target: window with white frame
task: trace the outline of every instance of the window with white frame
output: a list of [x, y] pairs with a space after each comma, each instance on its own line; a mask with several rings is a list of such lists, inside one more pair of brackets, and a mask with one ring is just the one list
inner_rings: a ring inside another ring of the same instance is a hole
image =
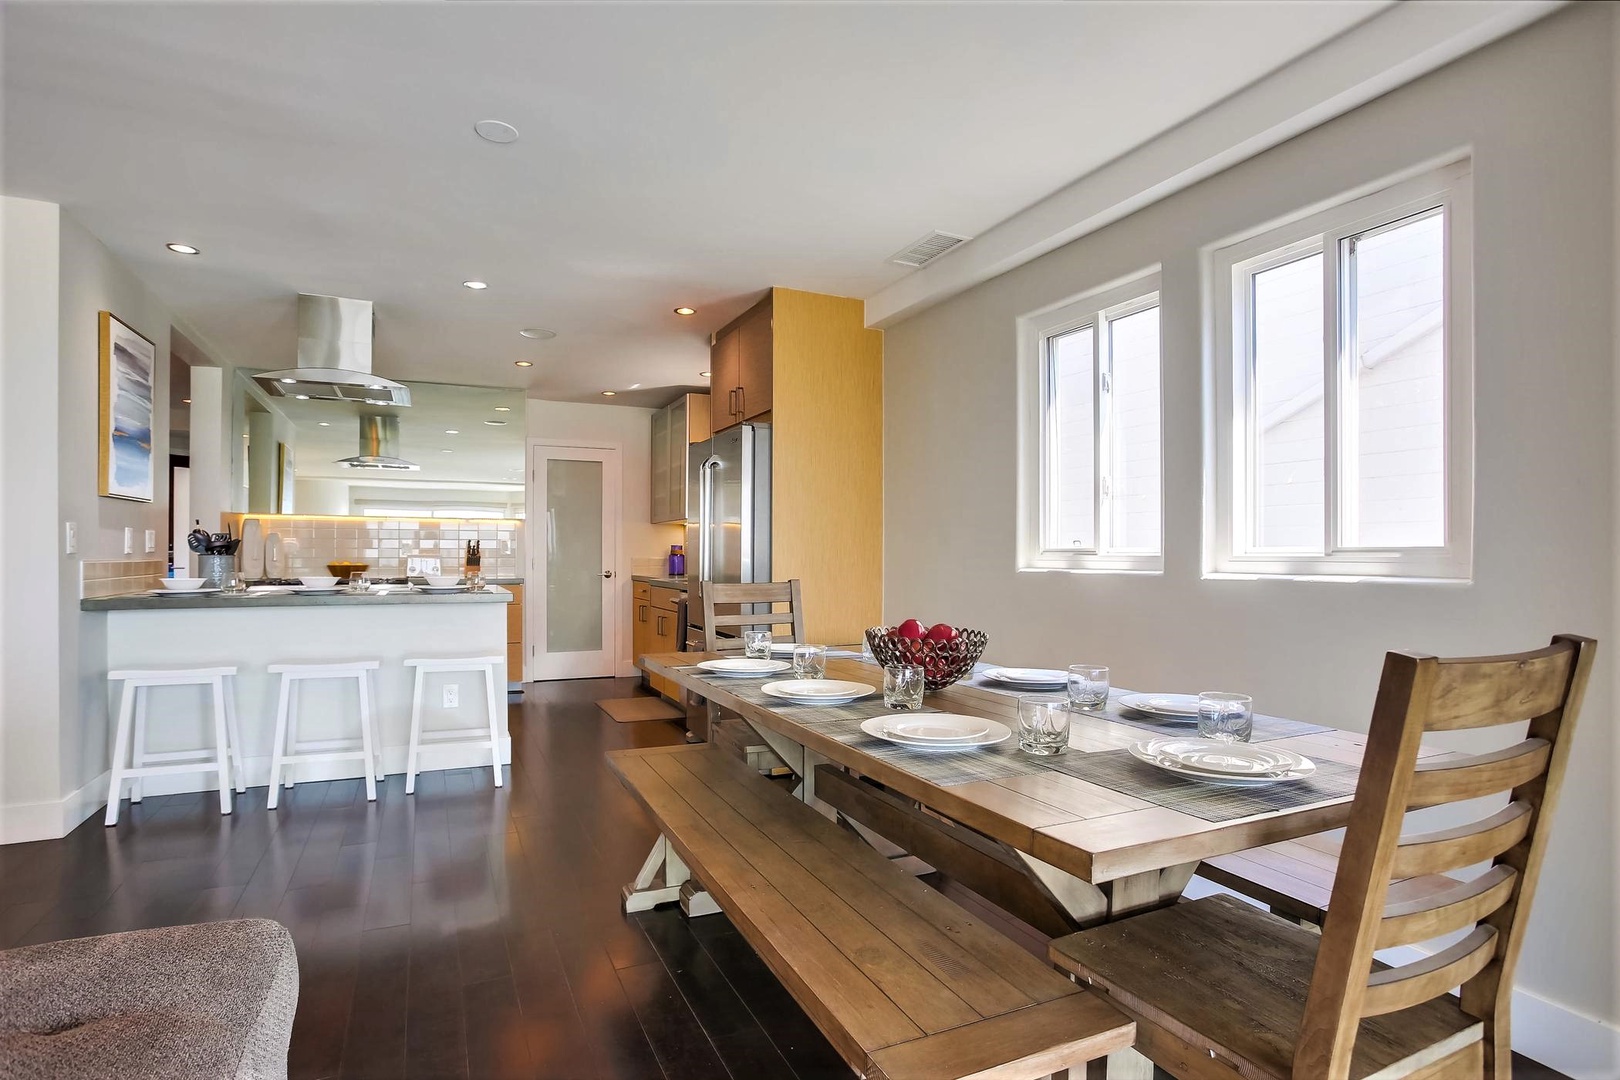
[[1032, 570], [1155, 571], [1162, 569], [1160, 359], [1158, 273], [1149, 274], [1020, 319], [1020, 482], [1019, 569]]
[[1215, 338], [1214, 463], [1207, 565], [1216, 574], [1468, 580], [1472, 553], [1472, 358], [1470, 170], [1460, 162], [1213, 251], [1210, 262]]

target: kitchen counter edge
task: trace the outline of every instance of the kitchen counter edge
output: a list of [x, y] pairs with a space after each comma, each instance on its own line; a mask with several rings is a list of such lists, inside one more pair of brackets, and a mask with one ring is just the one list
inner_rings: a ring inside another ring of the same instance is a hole
[[373, 607], [424, 604], [511, 603], [514, 596], [504, 588], [492, 587], [483, 592], [436, 595], [403, 592], [380, 595], [358, 595], [342, 594], [319, 596], [303, 596], [295, 594], [254, 595], [239, 597], [226, 597], [216, 594], [170, 598], [153, 596], [145, 593], [80, 599], [80, 610], [88, 612], [147, 610], [226, 610], [280, 607]]
[[654, 587], [670, 589], [681, 592], [689, 592], [687, 578], [675, 578], [646, 575], [632, 575], [632, 581], [648, 584]]

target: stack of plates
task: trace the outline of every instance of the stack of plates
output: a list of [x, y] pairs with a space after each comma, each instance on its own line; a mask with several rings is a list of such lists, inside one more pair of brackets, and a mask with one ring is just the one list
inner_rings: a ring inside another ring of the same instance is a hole
[[1160, 720], [1175, 723], [1197, 723], [1199, 710], [1197, 695], [1136, 693], [1123, 695], [1117, 700], [1124, 707]]
[[302, 595], [313, 596], [336, 595], [343, 591], [343, 587], [337, 585], [320, 587], [303, 585], [286, 587], [292, 592]]
[[1317, 770], [1314, 762], [1300, 755], [1271, 746], [1188, 738], [1160, 738], [1134, 744], [1129, 748], [1133, 756], [1166, 771], [1194, 780], [1231, 786], [1258, 786], [1307, 778]]
[[[423, 584], [414, 588], [424, 593], [432, 595], [441, 595], [465, 592], [469, 590], [469, 586], [461, 584], [437, 587]], [[377, 591], [383, 591], [380, 586]]]
[[993, 684], [998, 684], [1015, 689], [1044, 690], [1054, 690], [1066, 688], [1067, 672], [1050, 669], [1041, 669], [1002, 667], [991, 669], [983, 673], [983, 678]]
[[876, 692], [877, 688], [863, 683], [833, 680], [819, 679], [815, 680], [786, 680], [764, 684], [760, 691], [770, 697], [796, 704], [811, 704], [830, 705], [845, 704]]
[[860, 725], [865, 733], [888, 742], [914, 749], [932, 751], [964, 750], [999, 743], [1009, 738], [1012, 732], [1009, 727], [996, 721], [968, 715], [945, 713], [891, 714], [868, 719]]
[[742, 658], [708, 659], [695, 666], [707, 674], [726, 677], [743, 678], [756, 677], [779, 673], [792, 667], [789, 663], [775, 660]]
[[220, 588], [216, 587], [203, 586], [194, 589], [184, 590], [161, 588], [148, 590], [148, 595], [156, 596], [177, 597], [208, 595], [221, 592]]

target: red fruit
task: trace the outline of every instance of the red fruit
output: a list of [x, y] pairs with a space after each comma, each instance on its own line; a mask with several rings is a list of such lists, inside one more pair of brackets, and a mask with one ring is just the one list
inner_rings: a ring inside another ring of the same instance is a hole
[[915, 619], [907, 619], [896, 628], [896, 632], [899, 637], [914, 640], [924, 639], [926, 632], [921, 623]]
[[956, 630], [950, 625], [941, 623], [933, 626], [928, 629], [926, 636], [928, 640], [937, 641], [949, 641], [955, 639], [957, 635]]

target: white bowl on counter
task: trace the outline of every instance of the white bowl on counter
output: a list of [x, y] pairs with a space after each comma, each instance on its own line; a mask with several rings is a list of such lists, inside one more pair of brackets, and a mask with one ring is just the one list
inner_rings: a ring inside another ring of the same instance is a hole
[[450, 588], [459, 584], [461, 580], [460, 575], [424, 575], [423, 579], [428, 586], [435, 588]]
[[187, 577], [183, 578], [164, 578], [161, 583], [164, 588], [173, 591], [191, 591], [199, 589], [208, 582], [206, 578], [196, 578]]
[[336, 587], [338, 580], [336, 576], [303, 576], [298, 579], [305, 587], [316, 589], [324, 589]]

